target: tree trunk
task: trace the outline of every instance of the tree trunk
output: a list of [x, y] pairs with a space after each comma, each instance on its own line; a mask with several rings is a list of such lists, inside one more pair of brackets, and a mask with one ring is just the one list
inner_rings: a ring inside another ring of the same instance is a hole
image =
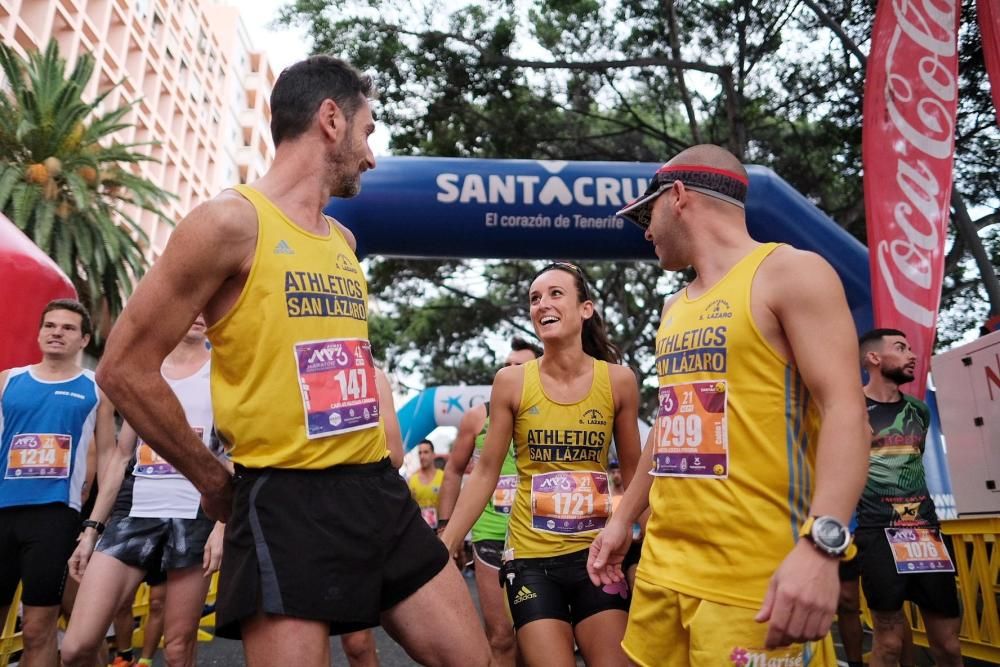
[[951, 204], [954, 209], [953, 223], [964, 244], [972, 254], [978, 268], [989, 299], [991, 316], [1000, 314], [1000, 281], [984, 247], [962, 197], [953, 187], [951, 197]]

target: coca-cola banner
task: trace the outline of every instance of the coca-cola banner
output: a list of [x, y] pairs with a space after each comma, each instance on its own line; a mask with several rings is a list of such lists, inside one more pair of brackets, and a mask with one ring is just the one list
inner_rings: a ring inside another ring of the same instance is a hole
[[864, 186], [875, 326], [904, 330], [917, 356], [916, 380], [902, 388], [920, 398], [924, 395], [943, 277], [945, 237], [949, 216], [957, 100], [957, 33], [960, 9], [959, 0], [882, 0], [878, 5], [867, 67], [864, 101], [863, 142]]
[[996, 0], [978, 0], [977, 6], [978, 20], [982, 41], [985, 63], [991, 86], [991, 93], [998, 124], [1000, 124], [1000, 2]]

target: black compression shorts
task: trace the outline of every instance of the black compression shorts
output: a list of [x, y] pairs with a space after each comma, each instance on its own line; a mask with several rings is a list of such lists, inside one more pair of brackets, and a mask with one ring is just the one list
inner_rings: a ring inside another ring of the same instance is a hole
[[67, 562], [75, 547], [80, 530], [80, 516], [77, 511], [62, 503], [22, 506], [0, 509], [0, 607], [10, 605], [19, 580], [23, 580], [22, 603], [29, 606], [54, 606], [60, 604], [66, 575]]
[[548, 558], [523, 558], [505, 562], [501, 568], [500, 575], [515, 628], [519, 628], [532, 621], [544, 619], [562, 620], [575, 625], [592, 615], [607, 610], [616, 610], [628, 611], [630, 599], [628, 585], [624, 580], [612, 586], [597, 587], [591, 582], [586, 569], [588, 549], [569, 554]]

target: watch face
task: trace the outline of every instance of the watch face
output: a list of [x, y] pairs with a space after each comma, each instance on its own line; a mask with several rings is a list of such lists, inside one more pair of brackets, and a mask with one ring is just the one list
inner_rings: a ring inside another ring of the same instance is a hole
[[832, 549], [839, 549], [844, 547], [847, 540], [847, 529], [836, 521], [823, 517], [815, 521], [812, 533], [814, 540], [826, 547]]

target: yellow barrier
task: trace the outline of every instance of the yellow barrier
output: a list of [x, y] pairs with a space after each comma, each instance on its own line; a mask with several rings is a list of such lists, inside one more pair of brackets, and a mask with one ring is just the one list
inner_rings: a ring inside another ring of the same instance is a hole
[[[22, 651], [23, 645], [21, 633], [15, 631], [21, 593], [21, 586], [19, 585], [7, 616], [0, 631], [0, 667], [8, 667], [12, 655]], [[141, 647], [144, 641], [144, 631], [149, 612], [149, 587], [145, 584], [141, 584], [138, 589], [133, 607], [133, 616], [139, 620], [133, 634], [132, 647]], [[210, 641], [215, 637], [207, 630], [215, 626], [215, 615], [214, 610], [209, 614], [203, 616], [199, 624], [198, 641]], [[205, 604], [211, 606], [215, 604], [217, 593], [218, 573], [212, 577]]]
[[[954, 556], [959, 597], [963, 614], [960, 635], [963, 656], [1000, 664], [1000, 616], [997, 611], [1000, 594], [1000, 517], [985, 517], [942, 521], [942, 533], [950, 538]], [[929, 646], [922, 619], [912, 603], [907, 603], [905, 611], [913, 630], [914, 642], [922, 646]], [[862, 594], [862, 620], [872, 628], [872, 619]]]
[[0, 630], [0, 667], [7, 667], [11, 655], [22, 650], [23, 646], [20, 632], [15, 633], [17, 615], [21, 594], [21, 585], [19, 584], [15, 593], [14, 599], [8, 612], [6, 619], [3, 619], [3, 624]]

